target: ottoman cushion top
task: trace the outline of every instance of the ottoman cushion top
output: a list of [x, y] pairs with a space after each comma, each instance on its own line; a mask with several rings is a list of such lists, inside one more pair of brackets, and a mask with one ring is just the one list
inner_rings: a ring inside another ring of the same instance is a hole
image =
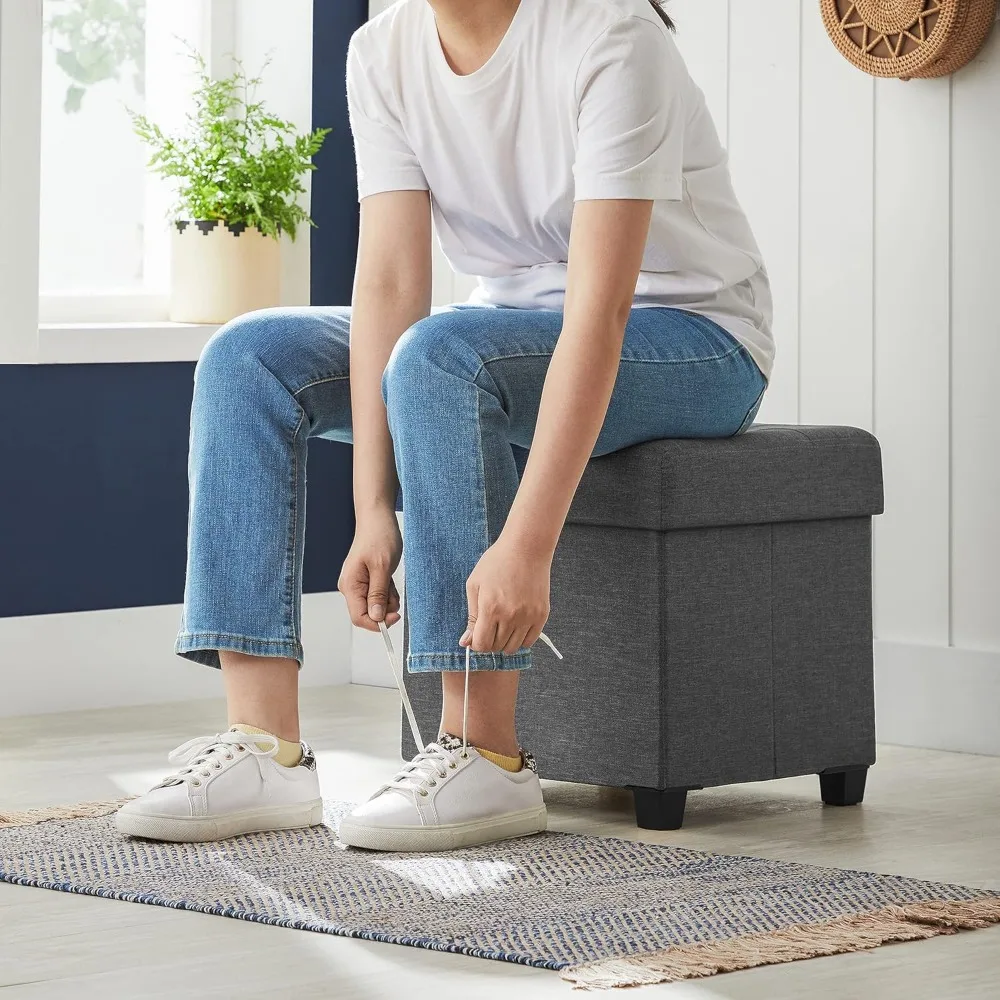
[[568, 523], [662, 530], [867, 516], [883, 512], [883, 489], [880, 445], [874, 436], [859, 428], [836, 426], [758, 425], [739, 436], [720, 439], [671, 439], [648, 442], [590, 461], [567, 518]]

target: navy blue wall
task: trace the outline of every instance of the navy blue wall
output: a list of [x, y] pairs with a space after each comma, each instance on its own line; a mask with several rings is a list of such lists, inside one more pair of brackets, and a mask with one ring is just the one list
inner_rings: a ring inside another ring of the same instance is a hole
[[[193, 363], [36, 366], [0, 366], [0, 617], [175, 603], [182, 600], [187, 506], [186, 460]], [[350, 449], [331, 442], [313, 441], [310, 448], [305, 589], [310, 592], [335, 589], [337, 576], [353, 531], [350, 485]]]
[[[182, 600], [187, 506], [186, 459], [194, 363], [37, 366], [0, 366], [0, 617], [176, 603]], [[334, 128], [314, 174], [314, 214], [320, 227], [312, 235], [313, 301], [318, 304], [349, 301], [357, 239], [356, 183], [344, 93], [344, 57], [351, 32], [365, 19], [367, 4], [351, 0], [315, 0], [314, 122]], [[353, 532], [349, 447], [318, 440], [310, 445], [307, 544], [303, 586], [307, 592], [333, 590]]]
[[313, 86], [314, 125], [334, 129], [316, 159], [318, 170], [313, 176], [312, 213], [318, 228], [312, 231], [312, 302], [318, 305], [344, 305], [350, 303], [356, 257], [358, 221], [355, 164], [346, 102], [345, 69], [348, 42], [353, 31], [367, 19], [368, 0], [314, 0]]

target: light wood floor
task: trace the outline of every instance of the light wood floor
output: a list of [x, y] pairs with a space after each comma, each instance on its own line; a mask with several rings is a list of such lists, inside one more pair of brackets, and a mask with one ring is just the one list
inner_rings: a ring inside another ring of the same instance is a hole
[[[238, 1000], [335, 997], [361, 1000], [404, 995], [409, 1000], [569, 997], [571, 990], [553, 972], [259, 925], [154, 907], [0, 884], [0, 1000], [183, 998]], [[822, 808], [815, 777], [692, 792], [684, 830], [671, 833], [639, 832], [634, 825], [629, 796], [621, 791], [552, 783], [545, 787], [552, 829], [621, 836], [703, 849], [873, 870], [1000, 889], [1000, 759], [882, 746], [879, 763], [870, 774], [867, 800], [862, 808]], [[223, 718], [220, 702], [203, 702], [0, 721], [0, 805], [10, 808], [80, 801], [142, 791], [166, 772], [165, 752], [192, 736], [217, 730]], [[1000, 927], [915, 943], [645, 989], [637, 995], [686, 1000], [998, 1000], [1000, 996]], [[398, 702], [394, 692], [356, 686], [306, 691], [304, 698], [304, 733], [318, 751], [325, 796], [359, 801], [396, 766]]]

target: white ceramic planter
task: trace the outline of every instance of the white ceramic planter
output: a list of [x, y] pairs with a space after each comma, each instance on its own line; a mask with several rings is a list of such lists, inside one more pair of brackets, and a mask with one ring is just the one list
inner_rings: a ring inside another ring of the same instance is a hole
[[280, 304], [280, 246], [278, 240], [265, 236], [258, 229], [211, 220], [175, 223], [172, 232], [170, 318], [172, 322], [222, 324], [244, 313]]

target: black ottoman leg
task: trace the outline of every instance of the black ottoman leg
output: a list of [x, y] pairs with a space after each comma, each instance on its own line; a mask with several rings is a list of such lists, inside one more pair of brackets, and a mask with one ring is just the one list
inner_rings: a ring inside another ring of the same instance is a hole
[[855, 805], [862, 802], [864, 795], [868, 766], [850, 768], [819, 773], [822, 800], [825, 804], [841, 806]]
[[638, 828], [653, 830], [676, 830], [681, 828], [683, 820], [686, 801], [687, 789], [655, 789], [646, 787], [632, 786], [637, 824]]

